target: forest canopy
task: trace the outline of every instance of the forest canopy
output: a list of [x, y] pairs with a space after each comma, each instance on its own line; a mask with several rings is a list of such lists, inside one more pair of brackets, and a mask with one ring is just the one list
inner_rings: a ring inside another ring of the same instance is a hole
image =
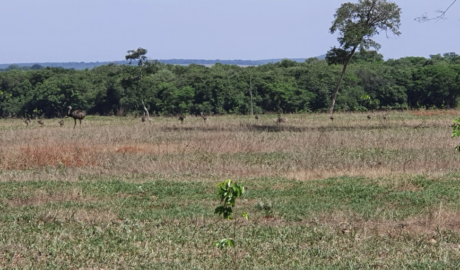
[[[79, 70], [50, 67], [12, 68], [0, 73], [0, 116], [5, 117], [31, 116], [56, 117], [63, 116], [68, 106], [85, 110], [90, 114], [110, 115], [142, 112], [142, 99], [151, 114], [167, 115], [183, 113], [188, 114], [248, 114], [250, 110], [250, 82], [254, 104], [254, 113], [273, 112], [293, 113], [298, 112], [323, 112], [327, 111], [332, 93], [341, 70], [341, 65], [330, 65], [324, 60], [311, 58], [299, 63], [285, 58], [279, 62], [250, 67], [222, 64], [216, 64], [210, 67], [194, 64], [186, 66], [161, 63], [157, 61], [147, 61], [142, 64], [142, 74], [138, 66], [110, 64], [97, 67], [90, 70]], [[421, 108], [452, 108], [458, 106], [460, 91], [460, 56], [454, 53], [432, 55], [428, 58], [420, 57], [408, 57], [384, 60], [382, 55], [374, 51], [362, 51], [353, 56], [342, 83], [336, 104], [336, 111], [358, 111]]]

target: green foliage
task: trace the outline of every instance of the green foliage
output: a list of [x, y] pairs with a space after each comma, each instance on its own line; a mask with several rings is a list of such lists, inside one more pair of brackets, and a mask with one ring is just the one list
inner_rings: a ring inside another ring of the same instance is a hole
[[223, 239], [219, 241], [214, 243], [214, 246], [219, 248], [222, 249], [228, 247], [234, 247], [234, 241], [231, 239]]
[[[456, 137], [460, 137], [460, 118], [457, 118], [453, 120], [453, 124], [452, 127], [453, 129], [451, 137], [453, 138]], [[460, 152], [460, 144], [456, 146], [455, 149], [458, 152]]]
[[[217, 239], [225, 226], [212, 220], [211, 210], [215, 196], [205, 182], [157, 180], [143, 174], [134, 174], [130, 180], [121, 175], [86, 178], [81, 181], [5, 181], [0, 183], [0, 214], [3, 258], [1, 268], [53, 269], [80, 268], [110, 268], [207, 269], [210, 265], [224, 269], [231, 269], [234, 264], [232, 256], [216, 256], [216, 251], [210, 248], [209, 243]], [[274, 177], [247, 179], [258, 187], [247, 194], [251, 202], [270, 197], [279, 198], [277, 222], [273, 224], [254, 219], [238, 237], [244, 237], [244, 243], [233, 249], [225, 249], [236, 244], [232, 239], [218, 240], [224, 252], [236, 251], [239, 269], [325, 269], [376, 268], [381, 259], [376, 260], [385, 250], [385, 265], [390, 269], [459, 269], [458, 242], [460, 235], [454, 224], [440, 224], [440, 230], [410, 231], [405, 225], [413, 226], [414, 221], [437, 225], [440, 213], [455, 215], [459, 208], [460, 183], [458, 173], [442, 177], [423, 177], [370, 179], [351, 177], [334, 178], [311, 181], [297, 181]], [[346, 218], [346, 222], [352, 225], [349, 233], [344, 233], [341, 221], [333, 223], [337, 216]], [[372, 228], [372, 224], [398, 227], [386, 233]], [[52, 200], [52, 198], [70, 197], [77, 191], [81, 194], [78, 200]], [[18, 268], [15, 258], [20, 251], [24, 254]], [[204, 205], [202, 209], [185, 207], [191, 203]], [[439, 244], [432, 245], [427, 242], [433, 235]], [[331, 254], [348, 258], [331, 261]], [[34, 203], [38, 196], [49, 196], [51, 200], [46, 197], [39, 203]], [[272, 189], [276, 185], [283, 185], [284, 189]], [[429, 257], [441, 252], [441, 257]], [[161, 260], [165, 258], [176, 258], [172, 261]], [[115, 177], [118, 181], [104, 181]], [[455, 247], [446, 250], [447, 244]], [[364, 228], [368, 231], [364, 240]], [[244, 207], [255, 207], [249, 203]], [[41, 260], [35, 259], [42, 254]]]
[[[217, 192], [220, 198], [221, 205], [215, 208], [214, 214], [217, 214], [225, 219], [229, 220], [233, 219], [232, 215], [233, 211], [233, 207], [235, 207], [236, 203], [236, 199], [240, 197], [244, 194], [245, 190], [244, 186], [240, 185], [236, 183], [232, 183], [232, 179], [228, 179], [223, 182], [221, 182], [216, 185], [218, 189]], [[233, 239], [226, 238], [214, 243], [214, 246], [222, 249], [226, 247], [234, 247], [235, 243], [234, 240], [236, 237], [236, 219], [234, 223], [233, 234]], [[249, 218], [248, 214], [243, 212], [241, 216], [248, 220]], [[236, 259], [234, 256], [234, 263], [236, 266]]]
[[446, 65], [442, 62], [432, 63], [432, 64], [420, 67], [414, 70], [412, 74], [412, 83], [408, 88], [408, 95], [411, 100], [410, 104], [414, 102], [422, 106], [430, 107], [434, 105], [437, 107], [441, 107], [446, 104], [448, 108], [456, 107], [457, 100], [460, 95], [460, 67], [455, 65]]
[[[182, 66], [168, 65], [153, 61], [143, 61], [141, 66], [135, 66], [111, 64], [88, 70], [75, 70], [59, 68], [48, 68], [24, 70], [14, 69], [0, 73], [0, 117], [34, 115], [33, 109], [39, 109], [45, 117], [57, 117], [65, 115], [67, 106], [85, 110], [90, 114], [113, 115], [122, 107], [126, 113], [137, 113], [143, 109], [140, 105], [143, 99], [149, 112], [168, 115], [181, 113], [188, 114], [250, 114], [250, 100], [249, 85], [251, 80], [254, 113], [273, 112], [291, 113], [325, 111], [328, 107], [342, 68], [337, 65], [328, 65], [326, 60], [310, 59], [302, 63], [285, 59], [279, 63], [271, 63], [250, 68], [220, 64], [210, 67], [196, 65]], [[453, 108], [457, 106], [460, 96], [460, 65], [456, 53], [433, 55], [429, 58], [417, 57], [408, 57], [383, 61], [375, 51], [359, 51], [349, 64], [348, 71], [343, 77], [340, 93], [337, 97], [337, 110], [346, 111], [362, 111], [379, 109], [426, 108]], [[368, 95], [371, 100], [361, 100], [361, 95]], [[134, 57], [141, 55], [134, 52]]]
[[353, 63], [383, 63], [383, 55], [374, 50], [370, 50], [368, 51], [363, 48], [359, 52], [354, 54], [350, 62]]
[[131, 62], [133, 60], [138, 60], [138, 65], [140, 66], [144, 65], [143, 64], [147, 59], [147, 57], [145, 55], [147, 54], [147, 50], [143, 48], [139, 48], [135, 50], [128, 50], [128, 55], [125, 56], [125, 59]]
[[328, 64], [331, 65], [338, 64], [343, 65], [347, 63], [349, 56], [349, 52], [343, 49], [334, 47], [326, 53], [326, 58], [325, 58]]
[[233, 211], [233, 207], [234, 207], [236, 203], [236, 199], [242, 196], [245, 190], [244, 186], [240, 185], [236, 183], [232, 183], [232, 179], [228, 179], [223, 182], [221, 182], [216, 185], [218, 188], [217, 194], [219, 195], [222, 205], [217, 207], [214, 212], [215, 214], [222, 215], [224, 219], [233, 219], [232, 215]]
[[379, 34], [379, 31], [391, 32], [395, 35], [400, 35], [399, 29], [400, 25], [400, 18], [401, 10], [397, 4], [383, 0], [359, 0], [356, 4], [347, 2], [341, 5], [334, 15], [335, 19], [330, 29], [331, 33], [339, 32], [338, 40], [341, 48], [346, 51], [351, 50], [359, 45], [366, 49], [372, 48], [379, 49], [380, 45], [371, 38]]
[[372, 38], [380, 33], [379, 31], [391, 32], [395, 35], [400, 35], [399, 29], [400, 25], [400, 17], [401, 9], [394, 3], [388, 2], [385, 0], [359, 0], [356, 4], [347, 2], [341, 5], [334, 15], [335, 19], [330, 29], [330, 34], [339, 33], [338, 39], [340, 46], [339, 48], [333, 47], [326, 55], [326, 60], [330, 65], [335, 64], [343, 65], [341, 75], [337, 81], [332, 97], [329, 113], [333, 112], [334, 107], [340, 85], [348, 65], [351, 61], [358, 47], [360, 48], [360, 57], [356, 57], [356, 61], [365, 61], [368, 59], [374, 59], [381, 63], [382, 58], [375, 51], [370, 53], [365, 50], [372, 48], [378, 50], [381, 46]]

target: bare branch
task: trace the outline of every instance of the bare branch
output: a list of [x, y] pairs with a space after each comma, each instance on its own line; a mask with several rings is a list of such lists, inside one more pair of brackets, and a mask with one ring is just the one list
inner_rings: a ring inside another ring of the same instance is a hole
[[455, 4], [457, 0], [455, 0], [444, 10], [438, 10], [435, 12], [439, 14], [439, 15], [435, 17], [431, 18], [430, 19], [426, 13], [420, 17], [413, 19], [420, 23], [431, 21], [433, 20], [438, 21], [446, 18], [445, 17], [445, 16], [449, 9]]

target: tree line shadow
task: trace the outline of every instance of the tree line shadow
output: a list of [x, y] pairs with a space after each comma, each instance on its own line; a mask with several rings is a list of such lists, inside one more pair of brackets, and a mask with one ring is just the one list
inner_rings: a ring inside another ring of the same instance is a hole
[[210, 126], [183, 126], [163, 127], [159, 128], [163, 131], [206, 131], [210, 132], [227, 131], [245, 131], [252, 132], [256, 131], [261, 132], [300, 132], [298, 133], [313, 131], [325, 132], [336, 131], [367, 130], [387, 130], [403, 128], [412, 128], [416, 129], [433, 128], [449, 128], [452, 126], [437, 124], [424, 124], [415, 126], [411, 125], [393, 125], [389, 124], [367, 125], [335, 125], [315, 127], [304, 127], [285, 125], [280, 125], [248, 124], [242, 124], [238, 126], [230, 126], [226, 127], [209, 125]]

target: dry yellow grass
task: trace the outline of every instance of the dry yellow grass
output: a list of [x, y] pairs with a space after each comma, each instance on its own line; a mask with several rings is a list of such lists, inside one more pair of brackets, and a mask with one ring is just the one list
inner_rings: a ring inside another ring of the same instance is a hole
[[252, 117], [232, 116], [210, 117], [206, 125], [197, 117], [188, 117], [182, 126], [175, 118], [153, 118], [153, 125], [146, 125], [134, 118], [96, 117], [86, 120], [82, 128], [73, 130], [70, 125], [60, 128], [55, 120], [45, 120], [46, 127], [32, 126], [26, 127], [21, 120], [0, 120], [0, 181], [22, 181], [42, 179], [76, 180], [82, 175], [104, 175], [134, 173], [154, 174], [177, 179], [189, 176], [205, 178], [226, 177], [279, 176], [305, 180], [344, 175], [374, 177], [397, 174], [439, 174], [458, 170], [460, 158], [453, 150], [457, 142], [450, 138], [451, 120], [458, 112], [428, 113], [421, 112], [386, 114], [387, 120], [382, 119], [383, 113], [374, 113], [369, 121], [366, 114], [336, 114], [332, 123], [325, 114], [297, 115], [286, 115], [289, 121], [280, 126], [273, 123], [274, 115], [263, 115], [257, 123]]
[[[81, 129], [68, 124], [61, 128], [54, 120], [45, 120], [44, 128], [35, 123], [28, 127], [20, 120], [0, 120], [0, 143], [1, 221], [0, 268], [26, 268], [43, 269], [63, 265], [81, 269], [148, 268], [227, 268], [232, 258], [210, 245], [234, 230], [233, 223], [219, 220], [213, 211], [217, 203], [214, 185], [226, 178], [231, 178], [246, 185], [248, 193], [237, 203], [237, 211], [250, 213], [250, 221], [236, 218], [236, 254], [241, 260], [241, 269], [263, 268], [284, 269], [313, 268], [382, 268], [389, 269], [412, 268], [458, 269], [460, 258], [458, 243], [460, 219], [458, 197], [460, 174], [448, 174], [459, 171], [460, 154], [453, 151], [459, 140], [450, 138], [452, 119], [458, 115], [457, 111], [429, 112], [398, 113], [372, 113], [369, 120], [366, 114], [335, 114], [333, 123], [326, 114], [282, 115], [289, 120], [281, 125], [274, 123], [275, 115], [262, 115], [258, 121], [248, 116], [210, 116], [205, 125], [200, 117], [187, 117], [182, 125], [176, 118], [154, 118], [151, 125], [129, 117], [87, 117]], [[361, 177], [324, 178], [344, 175]]]

